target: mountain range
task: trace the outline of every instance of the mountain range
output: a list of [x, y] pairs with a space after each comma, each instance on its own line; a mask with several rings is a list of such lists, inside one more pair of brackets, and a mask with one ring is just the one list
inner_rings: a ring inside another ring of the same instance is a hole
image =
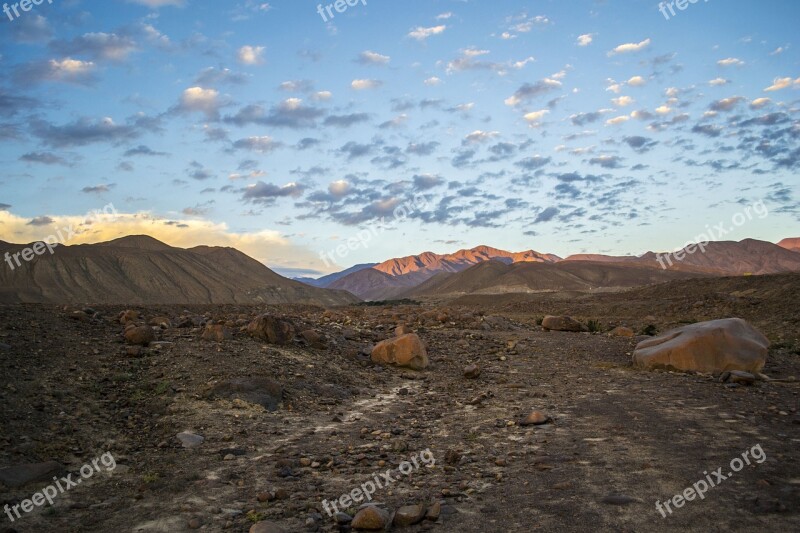
[[442, 255], [430, 252], [389, 260], [373, 265], [360, 265], [318, 280], [320, 287], [347, 291], [365, 300], [380, 300], [431, 295], [452, 295], [472, 293], [496, 293], [553, 290], [584, 290], [621, 288], [668, 281], [679, 278], [710, 276], [758, 275], [800, 270], [800, 239], [783, 239], [778, 245], [753, 239], [711, 242], [703, 245], [702, 249], [689, 247], [670, 255], [649, 252], [641, 256], [611, 256], [599, 254], [573, 255], [563, 259], [556, 255], [533, 251], [511, 252], [483, 246]]

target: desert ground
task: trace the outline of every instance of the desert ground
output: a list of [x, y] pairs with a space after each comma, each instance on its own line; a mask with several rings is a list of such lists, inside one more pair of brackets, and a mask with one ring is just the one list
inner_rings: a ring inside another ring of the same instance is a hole
[[[311, 306], [102, 306], [8, 305], [0, 307], [0, 465], [9, 467], [57, 460], [71, 474], [108, 451], [117, 463], [13, 522], [3, 513], [0, 531], [161, 532], [190, 530], [247, 532], [257, 523], [262, 531], [350, 531], [349, 516], [329, 517], [323, 506], [391, 469], [395, 473], [371, 497], [392, 512], [411, 504], [428, 514], [421, 523], [393, 530], [457, 532], [598, 531], [785, 531], [800, 530], [800, 309], [800, 274], [761, 277], [679, 281], [651, 288], [596, 294], [556, 293], [466, 297], [449, 301], [392, 302], [325, 309]], [[630, 356], [643, 333], [662, 332], [687, 322], [740, 316], [761, 330], [773, 342], [763, 373], [772, 380], [746, 385], [721, 382], [717, 376], [633, 369]], [[374, 344], [393, 335], [401, 323], [420, 336], [427, 348], [431, 366], [420, 372], [374, 364], [368, 356]], [[298, 331], [312, 330], [318, 334], [278, 346], [245, 335], [244, 325], [264, 312], [291, 320]], [[705, 493], [663, 517], [656, 507], [719, 469], [726, 475], [733, 459], [764, 453]], [[118, 316], [124, 311], [137, 323], [159, 323], [158, 340], [143, 348], [126, 344]], [[591, 333], [547, 332], [539, 325], [544, 315], [564, 313], [593, 325]], [[48, 481], [0, 488], [0, 505], [17, 505], [47, 485]], [[207, 324], [228, 324], [231, 337], [220, 341], [201, 338]], [[397, 473], [400, 466], [425, 452], [434, 459]], [[629, 326], [638, 334], [633, 338], [607, 335], [614, 326]], [[537, 426], [521, 423], [536, 409], [550, 420]], [[250, 396], [237, 393], [230, 380], [253, 385]], [[481, 368], [478, 378], [467, 378], [463, 370], [472, 363]], [[176, 435], [189, 433], [187, 448]], [[339, 511], [352, 515], [358, 504]]]

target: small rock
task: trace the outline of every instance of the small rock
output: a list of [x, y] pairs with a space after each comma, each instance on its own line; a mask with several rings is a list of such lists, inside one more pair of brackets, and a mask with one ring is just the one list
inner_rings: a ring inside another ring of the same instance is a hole
[[634, 337], [635, 335], [634, 331], [630, 328], [622, 326], [620, 326], [613, 329], [608, 335], [618, 337]]
[[573, 332], [581, 332], [588, 331], [588, 328], [583, 324], [569, 316], [546, 316], [543, 320], [542, 327], [546, 330]]
[[551, 421], [551, 418], [542, 412], [540, 411], [533, 411], [523, 420], [520, 423], [521, 426], [538, 425], [542, 425], [547, 423]]
[[389, 512], [374, 505], [369, 505], [358, 511], [351, 523], [352, 528], [371, 531], [380, 531], [385, 529], [388, 524], [390, 517]]
[[429, 521], [434, 521], [438, 520], [441, 514], [442, 506], [441, 508], [441, 503], [437, 501], [432, 504], [428, 509], [426, 513], [425, 519]]
[[195, 448], [199, 446], [204, 442], [205, 438], [199, 435], [188, 432], [182, 432], [176, 435], [176, 437], [182, 444], [184, 448], [189, 448], [187, 449]]
[[396, 511], [393, 522], [394, 525], [400, 527], [407, 527], [419, 523], [425, 518], [426, 512], [426, 508], [421, 505], [417, 504], [415, 505], [409, 505], [401, 507]]
[[481, 374], [481, 368], [476, 364], [471, 364], [464, 368], [463, 374], [465, 378], [470, 379], [474, 379], [478, 378]]
[[188, 523], [188, 527], [191, 529], [198, 529], [203, 525], [201, 520], [198, 518], [192, 518]]

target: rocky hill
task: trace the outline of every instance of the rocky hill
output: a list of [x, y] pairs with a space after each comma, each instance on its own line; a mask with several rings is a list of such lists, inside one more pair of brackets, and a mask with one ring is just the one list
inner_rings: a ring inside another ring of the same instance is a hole
[[[347, 292], [315, 288], [280, 276], [261, 263], [234, 249], [202, 246], [190, 249], [175, 248], [148, 236], [131, 236], [99, 244], [56, 247], [52, 256], [47, 252], [17, 266], [12, 257], [13, 269], [5, 262], [0, 269], [0, 302], [6, 303], [172, 304], [271, 303], [305, 303], [323, 305], [340, 305], [358, 302], [357, 298]], [[13, 255], [31, 246], [0, 242], [0, 256]]]

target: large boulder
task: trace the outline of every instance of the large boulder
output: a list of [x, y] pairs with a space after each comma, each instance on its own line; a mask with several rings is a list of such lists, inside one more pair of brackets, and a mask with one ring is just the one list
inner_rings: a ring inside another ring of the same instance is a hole
[[674, 329], [656, 337], [643, 341], [636, 346], [633, 356], [634, 366], [645, 369], [661, 368], [685, 371], [696, 371], [710, 373], [738, 370], [754, 373], [760, 372], [765, 364], [769, 345], [768, 339], [743, 319], [731, 318], [698, 323]]
[[296, 335], [296, 331], [292, 323], [287, 320], [271, 315], [265, 314], [259, 316], [250, 323], [247, 327], [247, 333], [251, 336], [258, 339], [264, 340], [272, 344], [283, 345], [290, 344]]
[[545, 316], [542, 322], [542, 327], [546, 330], [576, 332], [581, 332], [588, 331], [587, 326], [569, 316]]
[[372, 351], [371, 358], [373, 362], [395, 365], [410, 368], [414, 370], [421, 370], [426, 368], [429, 364], [426, 348], [417, 334], [411, 333], [383, 341], [377, 344]]

